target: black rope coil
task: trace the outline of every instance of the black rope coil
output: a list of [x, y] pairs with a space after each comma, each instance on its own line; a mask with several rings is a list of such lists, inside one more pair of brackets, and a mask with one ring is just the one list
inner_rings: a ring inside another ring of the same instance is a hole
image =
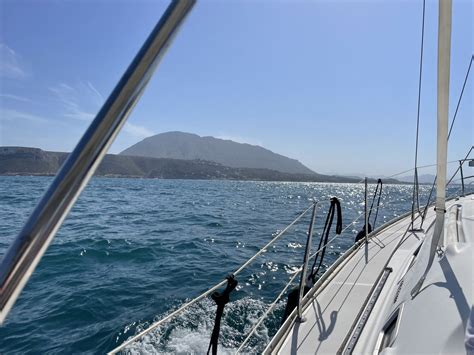
[[[335, 196], [330, 201], [330, 205], [323, 230], [320, 240], [317, 253], [311, 270], [306, 280], [306, 284], [302, 293], [305, 295], [315, 283], [317, 275], [322, 265], [327, 245], [335, 214], [336, 214], [336, 234], [342, 234], [342, 214], [340, 202]], [[289, 292], [286, 305], [281, 324], [283, 324], [288, 317], [297, 306], [299, 297], [299, 289], [295, 288]], [[315, 268], [319, 258], [319, 264], [315, 270]]]
[[[383, 185], [382, 179], [378, 179], [376, 189], [375, 189], [367, 219], [368, 221], [368, 233], [371, 233], [375, 227], [378, 215], [381, 200]], [[366, 228], [365, 223], [363, 227], [361, 230], [357, 235], [355, 239], [355, 243], [362, 239], [365, 238]], [[374, 205], [376, 198], [377, 200], [376, 210], [374, 220], [372, 225], [370, 222], [370, 220]]]
[[[330, 201], [330, 208], [329, 208], [322, 234], [321, 235], [320, 241], [317, 251], [321, 250], [321, 252], [316, 255], [311, 271], [308, 277], [308, 281], [310, 281], [314, 284], [316, 281], [316, 277], [322, 265], [328, 242], [329, 235], [331, 230], [335, 214], [337, 215], [336, 226], [336, 234], [341, 234], [342, 230], [342, 214], [340, 202], [336, 197], [332, 197]], [[315, 270], [315, 268], [319, 258], [319, 264]]]
[[217, 306], [215, 321], [207, 354], [209, 354], [212, 347], [212, 355], [216, 355], [217, 353], [218, 340], [220, 332], [220, 326], [221, 320], [225, 306], [229, 302], [230, 298], [230, 294], [236, 287], [238, 283], [233, 274], [226, 277], [227, 281], [227, 285], [224, 291], [220, 292], [216, 291], [211, 294], [211, 297], [215, 302]]

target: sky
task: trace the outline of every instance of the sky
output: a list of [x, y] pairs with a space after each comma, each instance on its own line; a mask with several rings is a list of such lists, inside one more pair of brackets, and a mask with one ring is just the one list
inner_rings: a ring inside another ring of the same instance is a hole
[[[232, 1], [202, 0], [197, 3], [169, 49], [124, 128], [111, 148], [110, 153], [117, 153], [148, 136], [168, 131], [182, 131], [260, 145], [277, 153], [297, 159], [318, 173], [390, 175], [413, 167], [414, 162], [422, 9], [423, 0], [359, 1], [316, 1], [248, 0]], [[0, 0], [0, 145], [30, 146], [55, 151], [71, 151], [168, 5], [167, 1], [93, 0]], [[427, 0], [420, 122], [419, 165], [433, 164], [436, 158], [436, 115], [437, 1]], [[473, 50], [473, 5], [471, 0], [453, 0], [450, 119], [453, 115]], [[448, 160], [461, 159], [474, 142], [473, 111], [473, 78], [471, 72], [450, 142]]]

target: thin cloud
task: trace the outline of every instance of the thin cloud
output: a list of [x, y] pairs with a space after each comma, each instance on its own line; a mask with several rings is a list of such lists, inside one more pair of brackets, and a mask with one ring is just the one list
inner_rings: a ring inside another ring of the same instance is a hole
[[8, 99], [23, 102], [27, 102], [31, 103], [33, 102], [32, 100], [28, 98], [15, 95], [7, 94], [0, 94], [0, 98]]
[[14, 110], [8, 109], [4, 109], [0, 108], [0, 116], [2, 121], [10, 121], [25, 120], [34, 123], [42, 124], [45, 123], [49, 123], [52, 121], [43, 117], [29, 113], [21, 111]]
[[104, 98], [98, 90], [93, 86], [91, 82], [87, 81], [87, 85], [90, 90], [95, 94], [98, 104], [101, 105], [103, 104], [105, 100]]
[[[59, 101], [63, 107], [64, 111], [62, 115], [64, 117], [89, 122], [95, 118], [97, 112], [105, 100], [103, 96], [94, 86], [91, 82], [87, 81], [85, 82], [81, 81], [75, 85], [70, 85], [65, 83], [61, 83], [56, 86], [49, 88], [50, 90]], [[143, 126], [134, 124], [128, 122], [123, 126], [123, 131], [133, 137], [141, 139], [148, 137], [154, 134], [151, 130]]]
[[56, 86], [48, 88], [61, 104], [63, 108], [63, 117], [71, 118], [77, 120], [90, 122], [95, 116], [95, 112], [98, 108], [96, 100], [97, 94], [93, 91], [90, 88], [87, 84], [82, 83], [76, 87], [74, 87], [65, 83], [61, 83]]
[[76, 120], [88, 122], [92, 121], [93, 118], [95, 118], [95, 114], [78, 110], [73, 111], [75, 112], [71, 112], [65, 113], [63, 115], [64, 117], [71, 118]]
[[150, 130], [143, 126], [133, 124], [129, 122], [127, 122], [124, 126], [123, 131], [136, 138], [138, 138], [143, 139], [148, 137], [154, 135], [154, 132]]
[[60, 83], [58, 86], [59, 88], [71, 91], [74, 91], [74, 88], [64, 83]]
[[20, 56], [11, 48], [4, 43], [0, 43], [0, 77], [6, 78], [21, 79], [27, 76], [26, 71], [22, 68]]

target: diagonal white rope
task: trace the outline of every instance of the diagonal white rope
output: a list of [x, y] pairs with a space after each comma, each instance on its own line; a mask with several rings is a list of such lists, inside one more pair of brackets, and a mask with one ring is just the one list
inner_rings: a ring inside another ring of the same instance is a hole
[[[108, 354], [115, 354], [158, 327], [162, 324], [171, 319], [186, 309], [226, 284], [227, 280], [223, 280], [200, 295], [185, 304], [165, 317], [149, 326], [149, 327], [136, 335], [128, 339], [119, 346], [109, 352]], [[266, 251], [268, 247], [269, 247], [279, 239], [294, 225], [311, 209], [316, 202], [314, 202], [306, 209], [287, 226], [254, 255], [249, 259], [233, 273], [234, 277], [238, 274], [257, 258], [260, 255]]]
[[[227, 280], [223, 280], [212, 287], [205, 292], [183, 305], [160, 320], [154, 323], [146, 329], [134, 336], [128, 339], [119, 346], [109, 352], [108, 354], [115, 354], [125, 348], [132, 343], [138, 340], [164, 323], [173, 318], [189, 307], [206, 297], [213, 292], [226, 284]], [[301, 213], [287, 226], [255, 254], [243, 264], [234, 272], [234, 276], [238, 274], [243, 270], [280, 238], [307, 213], [313, 206], [314, 202]], [[238, 353], [248, 341], [256, 330], [261, 324], [266, 317], [273, 309], [279, 300], [284, 294], [301, 271], [301, 267], [289, 280], [287, 284], [277, 297], [262, 316], [255, 324], [246, 338], [237, 351]], [[309, 260], [313, 258], [321, 252], [324, 248], [330, 244], [358, 221], [363, 215], [362, 213], [351, 222], [342, 230], [340, 235], [336, 235], [314, 253], [310, 256]], [[415, 169], [412, 169], [386, 177], [389, 178], [414, 170]], [[381, 207], [387, 206], [392, 204], [396, 201], [381, 203]], [[418, 168], [430, 167], [435, 165], [425, 165]]]
[[[128, 339], [119, 346], [109, 352], [108, 354], [115, 354], [125, 348], [132, 343], [138, 340], [164, 323], [173, 318], [191, 306], [226, 284], [227, 280], [222, 280], [221, 282], [215, 285], [200, 295], [188, 302], [158, 321], [154, 323], [144, 330], [136, 335]], [[255, 254], [243, 264], [234, 272], [234, 276], [238, 274], [250, 264], [269, 247], [279, 239], [294, 225], [313, 207], [313, 203], [299, 215], [286, 227]], [[278, 300], [288, 288], [301, 270], [299, 270], [291, 277], [289, 282], [271, 306], [271, 308], [265, 313], [265, 317], [273, 308]], [[310, 259], [314, 258], [323, 248], [331, 243], [338, 235], [336, 235], [324, 245], [316, 252], [310, 256]], [[341, 234], [354, 224], [358, 220], [363, 216], [360, 215], [350, 223], [342, 230]], [[263, 322], [263, 318], [257, 326], [257, 327]], [[256, 330], [252, 329], [252, 334]], [[388, 205], [388, 203], [383, 205]]]
[[275, 242], [288, 230], [302, 218], [309, 210], [313, 208], [313, 205], [317, 202], [314, 202], [305, 210], [291, 223], [269, 242], [262, 248], [252, 257], [238, 269], [234, 272], [234, 276], [241, 272], [244, 269], [260, 255], [265, 252], [266, 252], [267, 248], [273, 244]]
[[[272, 311], [278, 302], [285, 293], [302, 270], [302, 264], [299, 269], [293, 274], [284, 288], [270, 305], [251, 329], [244, 340], [236, 351], [236, 353], [239, 353], [251, 338], [255, 332], [265, 319], [270, 312]], [[336, 235], [320, 248], [313, 254], [308, 258], [308, 261], [312, 259], [321, 252], [328, 245], [335, 239], [340, 235], [335, 234]], [[363, 215], [361, 214], [355, 219], [351, 222], [341, 231], [340, 236], [350, 227], [353, 226], [356, 221], [360, 219]]]
[[[263, 322], [271, 311], [274, 309], [278, 302], [292, 284], [295, 279], [300, 273], [302, 270], [302, 264], [299, 269], [294, 273], [287, 283], [284, 288], [266, 310], [259, 319], [253, 326], [249, 332], [244, 340], [236, 351], [236, 353], [241, 352], [244, 347], [248, 342], [258, 328]], [[356, 222], [365, 215], [362, 214], [357, 217], [344, 228], [338, 236], [337, 234], [308, 258], [308, 261], [312, 259], [321, 252], [324, 248], [330, 244], [337, 238], [343, 235], [343, 233], [356, 223]], [[383, 204], [383, 206], [387, 206], [395, 202], [395, 201]]]
[[274, 308], [283, 295], [286, 293], [287, 289], [291, 286], [293, 282], [299, 274], [301, 272], [302, 268], [301, 268], [293, 274], [286, 285], [267, 309], [253, 326], [249, 332], [244, 340], [236, 351], [236, 353], [239, 353], [251, 338], [260, 325], [261, 325], [268, 315]]

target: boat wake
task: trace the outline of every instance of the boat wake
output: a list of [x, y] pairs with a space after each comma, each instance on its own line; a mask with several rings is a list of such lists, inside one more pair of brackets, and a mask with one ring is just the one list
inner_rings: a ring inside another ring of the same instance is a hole
[[[207, 352], [211, 334], [213, 329], [216, 306], [212, 300], [205, 299], [184, 311], [179, 317], [164, 324], [145, 336], [139, 341], [132, 344], [125, 351], [134, 354], [201, 354]], [[219, 353], [228, 354], [233, 354], [247, 335], [251, 328], [268, 306], [264, 301], [246, 297], [227, 304], [222, 318], [219, 342]], [[282, 301], [276, 308], [272, 316], [261, 326], [247, 346], [244, 351], [253, 353], [262, 351], [272, 335], [277, 330], [285, 305]], [[149, 322], [144, 322], [137, 327], [137, 333], [149, 326]], [[166, 315], [158, 315], [156, 319], [162, 318]]]

